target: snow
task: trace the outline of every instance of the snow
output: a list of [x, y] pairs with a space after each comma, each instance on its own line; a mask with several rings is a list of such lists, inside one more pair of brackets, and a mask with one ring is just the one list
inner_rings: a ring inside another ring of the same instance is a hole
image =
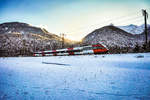
[[13, 31], [8, 31], [8, 33], [11, 33]]
[[[139, 26], [131, 24], [132, 25], [122, 26], [116, 26], [119, 28], [129, 33], [136, 34], [142, 34], [140, 33], [144, 32], [145, 27], [144, 24]], [[150, 25], [147, 26], [150, 27]]]
[[[143, 35], [139, 35], [135, 36], [133, 34], [129, 34], [126, 32], [122, 31], [114, 26], [107, 26], [103, 27], [92, 32], [84, 38], [82, 42], [86, 44], [94, 44], [101, 43], [101, 42], [109, 48], [116, 48], [116, 46], [122, 48], [127, 47], [131, 48], [130, 49], [135, 47], [136, 43], [139, 43], [137, 44], [142, 45], [143, 43]], [[95, 36], [94, 37], [94, 38], [91, 37]]]
[[6, 100], [4, 99], [11, 100], [150, 100], [150, 53], [141, 53], [137, 54], [123, 54], [93, 55], [71, 56], [62, 56], [40, 57], [18, 57], [0, 58], [0, 100]]
[[8, 27], [5, 27], [5, 30], [8, 30]]

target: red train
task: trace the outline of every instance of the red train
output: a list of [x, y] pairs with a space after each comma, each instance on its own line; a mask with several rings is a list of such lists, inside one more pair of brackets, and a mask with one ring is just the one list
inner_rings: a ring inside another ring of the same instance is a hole
[[35, 51], [34, 56], [58, 56], [73, 55], [78, 55], [93, 54], [101, 54], [109, 52], [108, 51], [108, 49], [106, 48], [107, 47], [101, 44], [95, 44], [93, 45], [85, 46], [70, 48], [63, 49], [53, 50], [44, 51], [36, 52]]

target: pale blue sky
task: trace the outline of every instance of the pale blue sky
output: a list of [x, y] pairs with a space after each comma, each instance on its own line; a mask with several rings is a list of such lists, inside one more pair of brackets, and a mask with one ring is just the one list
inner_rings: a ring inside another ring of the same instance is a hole
[[[65, 33], [67, 38], [69, 38], [75, 40], [79, 40], [89, 33], [90, 32], [96, 29], [109, 24], [112, 23], [116, 25], [122, 25], [135, 24], [139, 25], [144, 23], [144, 20], [142, 16], [141, 9], [147, 9], [148, 13], [150, 13], [150, 0], [0, 0], [0, 23], [16, 21], [28, 23], [35, 26], [38, 26], [46, 28], [49, 32], [54, 33], [58, 35], [61, 33]], [[147, 21], [150, 22], [150, 20]]]

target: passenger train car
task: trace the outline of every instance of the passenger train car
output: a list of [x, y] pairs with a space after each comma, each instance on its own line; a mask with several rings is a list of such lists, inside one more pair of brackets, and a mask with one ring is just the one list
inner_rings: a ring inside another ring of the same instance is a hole
[[108, 49], [106, 48], [107, 47], [101, 44], [95, 44], [93, 45], [85, 46], [70, 48], [61, 49], [53, 50], [44, 51], [36, 52], [32, 55], [35, 56], [58, 56], [73, 55], [79, 55], [94, 54], [101, 54], [109, 52], [108, 51]]

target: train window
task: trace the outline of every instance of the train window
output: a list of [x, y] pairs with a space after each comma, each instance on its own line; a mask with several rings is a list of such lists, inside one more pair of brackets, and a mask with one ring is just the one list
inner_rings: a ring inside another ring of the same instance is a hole
[[59, 53], [66, 53], [66, 51], [59, 51]]
[[40, 52], [38, 53], [34, 53], [37, 54], [44, 54], [42, 53], [47, 54], [58, 53], [60, 52], [42, 52], [44, 53]]
[[41, 53], [34, 53], [37, 54], [43, 54]]
[[[44, 52], [44, 54], [51, 54], [53, 52]], [[40, 54], [42, 54], [41, 52]]]
[[93, 47], [93, 49], [104, 49], [104, 47]]
[[84, 47], [83, 50], [92, 50], [94, 48], [92, 47]]
[[81, 50], [69, 50], [66, 52], [81, 52]]
[[73, 52], [81, 52], [83, 50], [76, 50]]
[[96, 46], [98, 47], [86, 47], [82, 50], [86, 50], [99, 49], [104, 49], [104, 47], [100, 47]]
[[101, 47], [96, 47], [93, 49], [104, 49]]

